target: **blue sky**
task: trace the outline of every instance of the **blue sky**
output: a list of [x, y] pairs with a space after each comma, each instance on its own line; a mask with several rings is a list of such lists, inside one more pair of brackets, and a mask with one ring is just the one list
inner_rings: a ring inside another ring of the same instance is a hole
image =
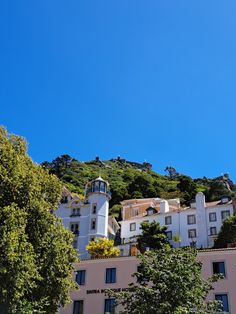
[[151, 162], [156, 171], [162, 172], [166, 165], [172, 165], [180, 172], [196, 177], [206, 176], [213, 177], [227, 171], [236, 180], [235, 154], [236, 80], [236, 2], [232, 0], [200, 0], [196, 1], [156, 0], [143, 1], [135, 0], [70, 0], [66, 1], [56, 0], [23, 0], [21, 1], [1, 1], [0, 6], [0, 124], [7, 127], [9, 131], [26, 137], [29, 143], [29, 153], [36, 162], [51, 160], [57, 156], [66, 153], [82, 161], [94, 159], [97, 155], [104, 159], [109, 159], [119, 155], [130, 160]]

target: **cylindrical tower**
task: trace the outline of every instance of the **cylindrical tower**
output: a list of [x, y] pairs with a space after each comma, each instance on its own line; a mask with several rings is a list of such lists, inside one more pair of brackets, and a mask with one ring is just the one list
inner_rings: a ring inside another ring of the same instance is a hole
[[99, 237], [108, 237], [108, 227], [109, 205], [109, 201], [111, 197], [109, 190], [109, 183], [100, 177], [90, 182], [86, 186], [85, 197], [89, 205], [90, 211], [90, 218], [88, 234], [89, 234], [89, 240]]

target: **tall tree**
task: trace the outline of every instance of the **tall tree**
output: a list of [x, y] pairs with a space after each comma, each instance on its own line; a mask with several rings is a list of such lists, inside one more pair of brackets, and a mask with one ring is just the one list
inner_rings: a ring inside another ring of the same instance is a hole
[[231, 244], [235, 244], [236, 242], [236, 215], [233, 215], [224, 220], [223, 224], [216, 240], [215, 241], [215, 245], [213, 245], [217, 248], [221, 248], [226, 247]]
[[202, 263], [196, 260], [197, 252], [191, 248], [179, 249], [172, 249], [168, 248], [164, 250], [151, 251], [139, 256], [140, 263], [138, 272], [133, 275], [137, 278], [136, 283], [131, 284], [128, 291], [117, 293], [110, 293], [110, 295], [115, 297], [117, 301], [117, 305], [121, 304], [124, 310], [119, 313], [128, 314], [185, 314], [189, 313], [208, 314], [222, 313], [221, 306], [218, 302], [214, 301], [206, 302], [206, 298], [209, 291], [213, 289], [212, 283], [217, 280], [216, 275], [208, 280], [202, 279], [201, 272]]
[[180, 192], [184, 193], [184, 200], [185, 202], [189, 202], [193, 199], [194, 199], [197, 192], [197, 185], [193, 180], [191, 177], [183, 175], [182, 175], [178, 177], [179, 183], [178, 182], [177, 187], [180, 191]]
[[166, 235], [167, 227], [165, 226], [160, 226], [159, 222], [154, 221], [150, 223], [148, 222], [142, 222], [141, 225], [142, 234], [138, 236], [137, 240], [138, 242], [138, 248], [142, 253], [145, 252], [146, 248], [153, 249], [160, 249], [166, 246], [169, 246], [169, 242]]
[[71, 233], [64, 228], [61, 222], [52, 212], [57, 208], [61, 193], [61, 185], [58, 179], [33, 162], [27, 154], [27, 148], [25, 140], [20, 137], [9, 134], [4, 128], [0, 128], [0, 299], [1, 307], [8, 313], [30, 313], [30, 309], [35, 312], [56, 313], [58, 305], [64, 305], [68, 300], [68, 291], [75, 286], [70, 277], [73, 269], [73, 264], [77, 259], [77, 255], [71, 244], [73, 239]]

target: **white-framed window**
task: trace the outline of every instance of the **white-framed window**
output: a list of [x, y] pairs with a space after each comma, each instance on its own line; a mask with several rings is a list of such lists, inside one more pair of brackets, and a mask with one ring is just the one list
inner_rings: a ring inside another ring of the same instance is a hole
[[136, 223], [130, 223], [130, 231], [135, 231], [136, 229]]
[[93, 218], [91, 220], [91, 229], [94, 230], [96, 229], [96, 220], [97, 219]]
[[165, 225], [169, 225], [172, 224], [172, 216], [166, 216], [165, 219]]
[[210, 227], [210, 235], [213, 236], [217, 235], [217, 228], [215, 227]]
[[72, 245], [74, 249], [77, 249], [78, 243], [78, 239], [76, 236], [73, 240]]
[[104, 314], [115, 314], [115, 299], [113, 298], [108, 298], [110, 299], [105, 299], [104, 308]]
[[188, 238], [196, 238], [196, 229], [189, 229], [188, 232]]
[[76, 273], [75, 281], [81, 286], [81, 285], [85, 285], [86, 270], [78, 270]]
[[97, 210], [97, 203], [93, 203], [92, 206], [92, 214], [96, 214]]
[[108, 283], [116, 283], [116, 268], [106, 268], [106, 278], [105, 282]]
[[210, 222], [214, 222], [218, 220], [217, 219], [216, 212], [213, 212], [209, 213], [209, 220]]
[[80, 216], [80, 208], [72, 208], [72, 212], [71, 216]]
[[223, 311], [225, 312], [229, 312], [229, 306], [228, 297], [227, 293], [223, 293], [225, 294], [215, 294], [215, 300], [220, 301], [221, 301], [223, 307]]
[[216, 261], [218, 262], [213, 262], [212, 264], [213, 274], [221, 274], [225, 276], [226, 276], [225, 267], [225, 265], [224, 261]]
[[84, 302], [83, 300], [77, 300], [73, 301], [73, 314], [83, 314]]
[[225, 211], [221, 211], [221, 216], [222, 220], [224, 220], [230, 216], [230, 211], [228, 210], [223, 210]]
[[188, 225], [192, 224], [196, 224], [196, 216], [194, 215], [187, 215], [187, 221]]
[[172, 240], [172, 231], [167, 231], [166, 234], [168, 240]]
[[75, 235], [79, 235], [79, 222], [75, 223], [71, 223], [70, 225], [70, 229], [72, 233], [73, 232]]

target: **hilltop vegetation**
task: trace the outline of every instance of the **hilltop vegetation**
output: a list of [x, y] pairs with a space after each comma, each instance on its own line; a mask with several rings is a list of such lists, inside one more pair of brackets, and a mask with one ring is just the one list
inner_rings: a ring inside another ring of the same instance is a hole
[[105, 180], [109, 181], [112, 195], [110, 203], [111, 213], [118, 217], [120, 209], [120, 202], [125, 199], [138, 198], [159, 197], [167, 199], [180, 197], [182, 204], [187, 205], [195, 196], [196, 192], [203, 191], [206, 196], [207, 201], [219, 200], [224, 195], [232, 197], [236, 189], [236, 185], [232, 182], [227, 174], [214, 179], [206, 178], [207, 177], [195, 179], [179, 173], [172, 167], [166, 167], [166, 175], [159, 174], [152, 170], [152, 165], [145, 162], [142, 164], [136, 162], [132, 162], [119, 158], [103, 161], [96, 157], [96, 159], [91, 161], [82, 162], [68, 155], [63, 155], [50, 162], [46, 161], [42, 163], [43, 167], [49, 170], [49, 172], [56, 175], [70, 191], [83, 195], [85, 186], [87, 182], [101, 175]]

